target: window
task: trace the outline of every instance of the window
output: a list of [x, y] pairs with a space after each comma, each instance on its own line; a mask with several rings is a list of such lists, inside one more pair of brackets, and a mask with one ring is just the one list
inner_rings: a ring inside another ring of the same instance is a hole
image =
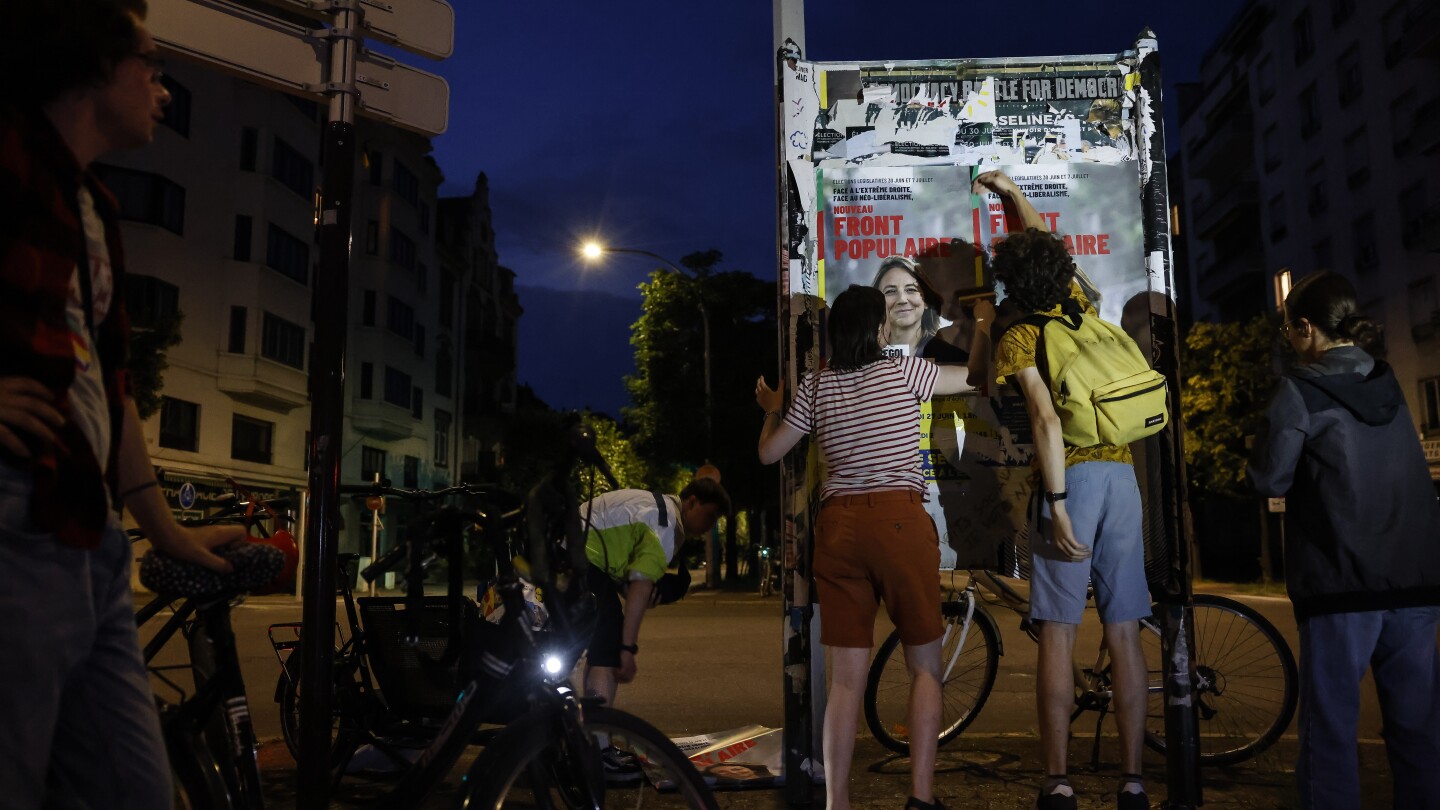
[[1277, 242], [1283, 239], [1286, 234], [1285, 198], [1283, 194], [1278, 194], [1270, 200], [1268, 209], [1269, 215], [1271, 242]]
[[1328, 197], [1325, 185], [1326, 176], [1323, 162], [1316, 162], [1307, 171], [1307, 211], [1312, 216], [1316, 216], [1325, 212], [1328, 207]]
[[419, 292], [424, 293], [428, 292], [428, 267], [423, 263], [417, 263], [416, 268], [416, 285]]
[[1420, 380], [1420, 398], [1421, 416], [1423, 423], [1422, 427], [1427, 431], [1440, 430], [1440, 376]]
[[308, 121], [315, 122], [319, 117], [319, 106], [315, 101], [288, 94], [282, 94], [284, 98], [295, 106]]
[[244, 262], [250, 261], [253, 236], [253, 219], [247, 215], [236, 215], [235, 219], [232, 254], [234, 260]]
[[423, 389], [417, 386], [412, 389], [411, 413], [413, 418], [418, 419], [423, 419]]
[[1270, 125], [1263, 134], [1264, 167], [1267, 172], [1277, 168], [1282, 163], [1282, 148], [1278, 125]]
[[173, 76], [167, 74], [162, 76], [161, 83], [171, 95], [171, 102], [165, 107], [161, 123], [168, 127], [180, 135], [188, 138], [190, 133], [191, 103], [191, 94], [188, 89], [175, 80]]
[[1425, 227], [1427, 219], [1431, 212], [1427, 211], [1427, 195], [1424, 181], [1420, 180], [1410, 185], [1401, 191], [1398, 200], [1399, 214], [1401, 222], [1402, 243], [1408, 248], [1413, 248]]
[[1357, 275], [1363, 275], [1373, 272], [1378, 261], [1378, 251], [1375, 234], [1374, 217], [1372, 213], [1365, 213], [1355, 220], [1352, 226], [1352, 241], [1354, 254], [1353, 267]]
[[264, 312], [262, 322], [261, 356], [303, 370], [305, 350], [305, 328], [267, 312]]
[[270, 464], [272, 456], [273, 423], [236, 414], [232, 417], [232, 459]]
[[413, 206], [419, 206], [419, 184], [418, 177], [406, 166], [398, 160], [394, 164], [392, 186], [396, 195]]
[[450, 446], [451, 416], [449, 412], [437, 408], [434, 413], [435, 431], [435, 441], [433, 457], [435, 466], [441, 468], [447, 467]]
[[366, 153], [366, 164], [368, 168], [369, 183], [373, 186], [378, 186], [382, 184], [383, 168], [383, 154], [378, 151], [370, 151]]
[[1337, 82], [1339, 102], [1342, 107], [1347, 106], [1360, 97], [1363, 91], [1363, 82], [1358, 49], [1356, 46], [1352, 46], [1337, 59]]
[[309, 246], [305, 241], [294, 236], [272, 222], [268, 224], [266, 265], [302, 285], [308, 285], [309, 259]]
[[376, 303], [377, 295], [375, 291], [371, 290], [364, 290], [362, 298], [362, 326], [374, 326], [376, 315]]
[[369, 399], [373, 398], [373, 365], [368, 362], [362, 362], [360, 369], [360, 389], [359, 394], [361, 399]]
[[415, 489], [419, 487], [419, 466], [420, 458], [406, 455], [403, 459], [403, 487], [411, 489]]
[[1275, 93], [1276, 80], [1273, 59], [1268, 53], [1261, 60], [1256, 68], [1257, 88], [1258, 101], [1262, 103], [1269, 100]]
[[406, 270], [413, 270], [416, 262], [416, 243], [397, 228], [392, 227], [390, 234], [390, 258]]
[[421, 233], [429, 235], [430, 231], [430, 206], [426, 203], [420, 203], [419, 208], [419, 221]]
[[410, 375], [387, 365], [385, 377], [384, 400], [389, 403], [408, 409], [411, 405], [412, 389], [412, 379]]
[[142, 275], [129, 275], [126, 279], [126, 307], [133, 325], [142, 328], [151, 328], [178, 315], [178, 287], [160, 279]]
[[1311, 84], [1299, 95], [1300, 113], [1300, 125], [1302, 137], [1307, 139], [1320, 130], [1321, 126], [1321, 116], [1318, 96], [1315, 85]]
[[407, 340], [413, 340], [415, 326], [414, 309], [404, 302], [392, 296], [387, 296], [387, 327], [390, 331]]
[[1314, 52], [1315, 43], [1310, 12], [1307, 8], [1294, 21], [1292, 27], [1295, 64], [1299, 65], [1306, 61]]
[[424, 324], [415, 324], [414, 351], [418, 356], [423, 357], [425, 353], [426, 345], [426, 334]]
[[379, 223], [375, 220], [371, 220], [367, 222], [365, 234], [364, 248], [366, 253], [372, 255], [378, 254], [379, 248]]
[[184, 188], [161, 175], [102, 164], [94, 164], [95, 172], [118, 200], [121, 219], [158, 226], [183, 236], [186, 192]]
[[453, 360], [449, 347], [442, 344], [437, 350], [436, 355], [435, 378], [435, 387], [437, 395], [448, 397], [452, 396], [453, 390], [452, 386]]
[[1333, 268], [1333, 250], [1331, 240], [1327, 237], [1316, 241], [1312, 247], [1315, 270], [1328, 270]]
[[239, 168], [243, 171], [256, 171], [258, 146], [258, 129], [251, 127], [242, 127], [239, 161]]
[[455, 292], [455, 277], [450, 271], [442, 269], [440, 273], [439, 313], [438, 318], [440, 326], [447, 328], [452, 328], [454, 324]]
[[164, 448], [195, 452], [198, 448], [198, 404], [167, 397], [162, 398], [159, 437], [159, 445]]
[[240, 306], [231, 306], [230, 313], [227, 346], [227, 352], [240, 354], [245, 352], [248, 313], [246, 307]]
[[1390, 67], [1404, 57], [1404, 50], [1400, 47], [1402, 41], [1407, 20], [1405, 2], [1396, 2], [1381, 20], [1382, 45], [1385, 56], [1385, 66]]
[[272, 157], [272, 176], [283, 185], [307, 200], [311, 199], [315, 191], [313, 163], [300, 152], [277, 136], [274, 140], [274, 151]]
[[385, 451], [367, 446], [362, 446], [361, 475], [363, 481], [368, 482], [376, 481], [378, 475], [381, 480], [385, 479], [386, 455]]
[[1406, 91], [1399, 94], [1390, 105], [1390, 120], [1392, 135], [1392, 147], [1395, 154], [1399, 155], [1406, 152], [1412, 129], [1414, 108], [1413, 91]]
[[1344, 152], [1352, 166], [1347, 176], [1347, 188], [1356, 189], [1366, 184], [1369, 178], [1368, 141], [1366, 128], [1362, 126], [1348, 134], [1344, 140]]
[[1408, 292], [1409, 313], [1412, 337], [1417, 343], [1433, 338], [1436, 332], [1436, 318], [1440, 311], [1440, 303], [1437, 299], [1436, 281], [1433, 277], [1409, 285]]

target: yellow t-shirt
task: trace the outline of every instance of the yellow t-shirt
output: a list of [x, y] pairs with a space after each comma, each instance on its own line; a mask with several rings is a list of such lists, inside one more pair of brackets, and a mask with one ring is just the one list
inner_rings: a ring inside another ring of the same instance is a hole
[[[1010, 378], [1026, 368], [1037, 367], [1036, 352], [1040, 329], [1038, 325], [1023, 324], [1008, 328], [996, 349], [996, 367], [997, 383], [1004, 384]], [[1091, 461], [1105, 461], [1133, 463], [1133, 458], [1129, 447], [1102, 444], [1089, 447], [1065, 446], [1066, 467]], [[1072, 280], [1070, 297], [1079, 303], [1085, 316], [1098, 317], [1098, 313], [1077, 281]], [[1062, 315], [1061, 306], [1057, 306], [1042, 314], [1057, 316]]]

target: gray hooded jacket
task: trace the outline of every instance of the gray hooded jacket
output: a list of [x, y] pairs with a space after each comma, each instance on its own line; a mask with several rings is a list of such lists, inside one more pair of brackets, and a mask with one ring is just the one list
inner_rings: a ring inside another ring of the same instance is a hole
[[1286, 497], [1286, 586], [1299, 618], [1322, 614], [1440, 604], [1440, 512], [1420, 443], [1398, 384], [1389, 366], [1354, 346], [1330, 349], [1320, 361], [1295, 368], [1280, 381], [1269, 406], [1246, 473], [1261, 495]]

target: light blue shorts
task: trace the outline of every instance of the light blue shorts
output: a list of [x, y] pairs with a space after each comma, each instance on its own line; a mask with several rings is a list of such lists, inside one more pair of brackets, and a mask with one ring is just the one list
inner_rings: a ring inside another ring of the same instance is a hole
[[1117, 462], [1082, 462], [1066, 469], [1067, 498], [1064, 503], [1077, 540], [1093, 548], [1091, 558], [1077, 562], [1066, 559], [1058, 550], [1051, 539], [1050, 505], [1041, 503], [1040, 538], [1032, 552], [1030, 619], [1079, 625], [1085, 609], [1087, 586], [1093, 581], [1098, 612], [1103, 624], [1137, 620], [1151, 615], [1151, 601], [1144, 570], [1141, 499], [1132, 464]]

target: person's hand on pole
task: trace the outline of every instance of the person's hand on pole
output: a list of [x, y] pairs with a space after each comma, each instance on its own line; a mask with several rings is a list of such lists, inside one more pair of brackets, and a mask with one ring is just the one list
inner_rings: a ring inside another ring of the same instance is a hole
[[763, 375], [757, 379], [755, 391], [756, 402], [765, 413], [779, 413], [783, 407], [783, 381], [777, 383], [777, 387], [773, 389], [766, 384]]
[[0, 378], [0, 447], [25, 460], [31, 457], [31, 442], [51, 446], [59, 443], [55, 431], [64, 424], [65, 418], [55, 405], [53, 395], [44, 385], [29, 377], [14, 376]]

